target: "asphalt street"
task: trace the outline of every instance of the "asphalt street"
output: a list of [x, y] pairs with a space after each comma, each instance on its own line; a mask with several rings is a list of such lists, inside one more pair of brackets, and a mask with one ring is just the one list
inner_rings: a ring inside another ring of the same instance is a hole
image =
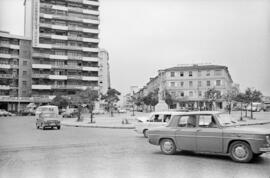
[[170, 156], [162, 154], [158, 146], [150, 145], [147, 140], [130, 129], [109, 129], [91, 128], [69, 127], [62, 127], [61, 130], [37, 130], [35, 127], [35, 120], [28, 118], [0, 118], [0, 178], [7, 178], [68, 178], [66, 177], [75, 178], [87, 177], [96, 178], [128, 178], [147, 178], [196, 177], [219, 178], [217, 177], [236, 178], [250, 177], [255, 178], [270, 178], [270, 153], [264, 154], [260, 157], [247, 164], [234, 163], [229, 157], [198, 154], [187, 152], [181, 152], [175, 155]]

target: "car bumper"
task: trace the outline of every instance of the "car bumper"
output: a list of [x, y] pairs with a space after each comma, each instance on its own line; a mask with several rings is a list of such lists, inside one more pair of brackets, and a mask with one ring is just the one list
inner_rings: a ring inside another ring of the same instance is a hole
[[261, 148], [259, 149], [261, 153], [262, 152], [270, 152], [270, 147], [266, 147], [268, 148]]

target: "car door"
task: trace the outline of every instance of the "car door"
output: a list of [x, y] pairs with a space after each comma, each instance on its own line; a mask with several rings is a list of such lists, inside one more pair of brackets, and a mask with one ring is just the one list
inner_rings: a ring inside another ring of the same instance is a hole
[[176, 116], [174, 117], [179, 117], [178, 119], [177, 129], [175, 133], [176, 142], [177, 148], [179, 148], [181, 150], [187, 150], [196, 151], [196, 133], [198, 128], [196, 126], [196, 116], [194, 115], [184, 115], [180, 116]]
[[219, 128], [218, 124], [215, 119], [213, 115], [207, 114], [209, 115], [198, 115], [198, 129], [196, 134], [197, 150], [199, 152], [213, 152], [218, 153], [222, 152], [222, 129]]

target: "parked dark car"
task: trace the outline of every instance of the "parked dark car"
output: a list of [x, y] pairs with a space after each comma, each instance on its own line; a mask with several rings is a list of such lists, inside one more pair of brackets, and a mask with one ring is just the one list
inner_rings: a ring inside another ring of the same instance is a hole
[[207, 111], [201, 111], [195, 112], [180, 113], [173, 116], [167, 126], [152, 129], [148, 131], [149, 143], [156, 145], [160, 145], [162, 152], [166, 154], [173, 154], [178, 150], [185, 150], [197, 152], [210, 153], [228, 155], [235, 161], [240, 162], [247, 162], [251, 161], [253, 157], [257, 157], [266, 152], [270, 152], [270, 129], [257, 127], [252, 125], [242, 125], [227, 114], [223, 114], [219, 112]]

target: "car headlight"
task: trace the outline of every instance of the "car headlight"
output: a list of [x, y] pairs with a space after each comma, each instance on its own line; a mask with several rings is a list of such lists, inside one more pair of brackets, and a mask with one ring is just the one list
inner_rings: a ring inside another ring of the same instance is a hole
[[270, 136], [266, 136], [266, 140], [269, 145], [270, 143]]

